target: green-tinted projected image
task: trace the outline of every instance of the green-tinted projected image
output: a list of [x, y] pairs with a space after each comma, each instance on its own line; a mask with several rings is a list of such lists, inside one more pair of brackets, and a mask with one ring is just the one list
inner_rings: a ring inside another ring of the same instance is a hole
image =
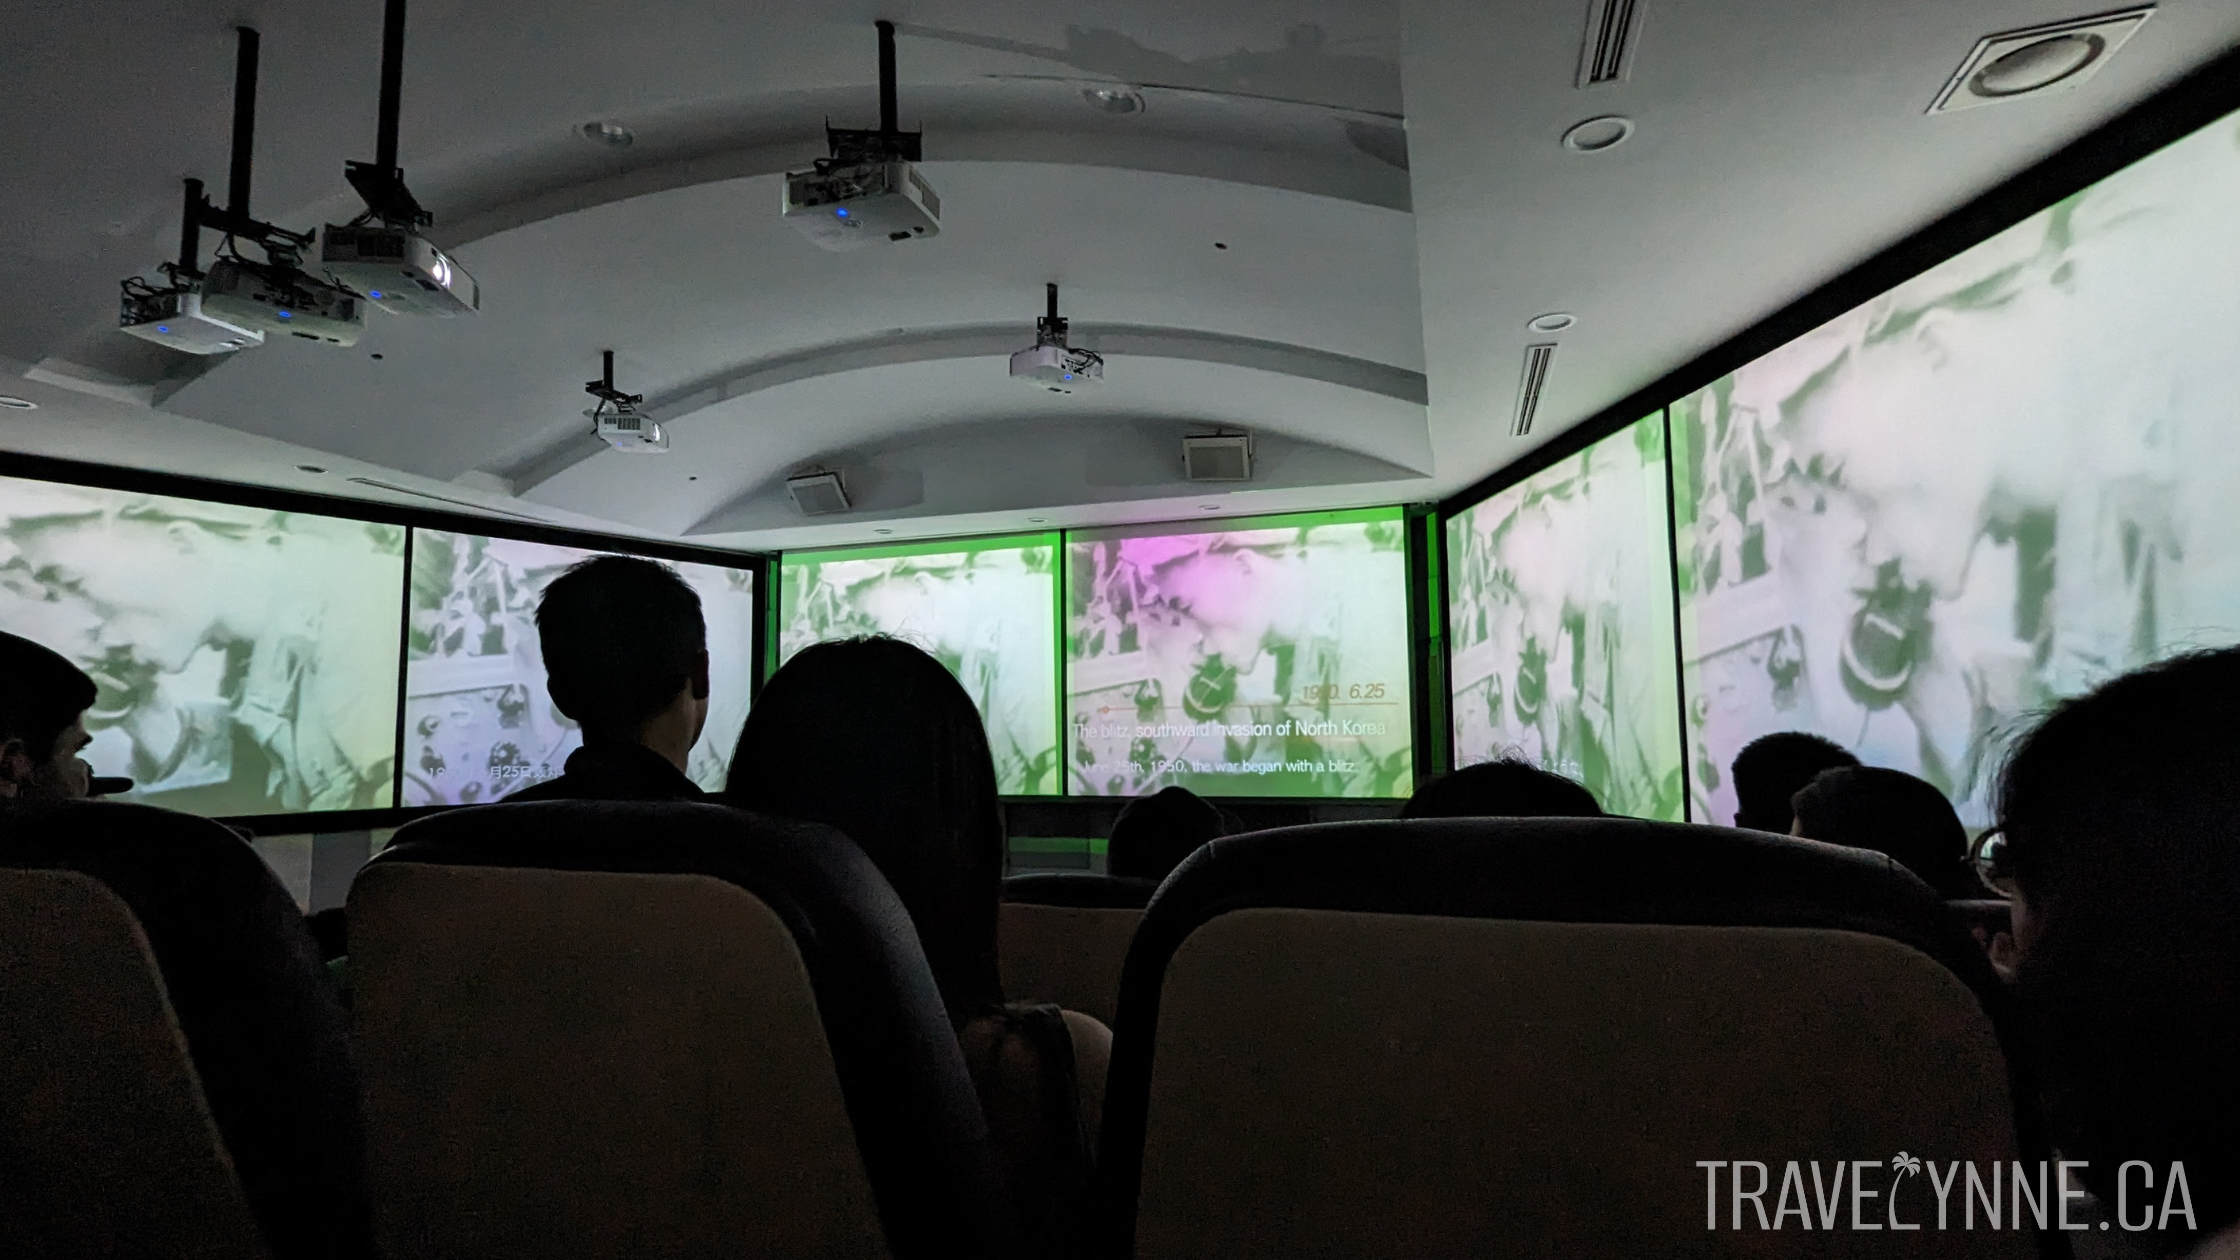
[[1039, 795], [1059, 792], [1056, 654], [1056, 534], [1042, 534], [908, 547], [785, 553], [781, 560], [779, 651], [783, 659], [816, 642], [870, 635], [888, 635], [914, 644], [936, 657], [959, 679], [981, 712], [995, 759], [999, 792], [1009, 795]]
[[1067, 781], [1073, 792], [1091, 795], [1135, 795], [1174, 783], [1213, 795], [1391, 797], [1411, 791], [1413, 775], [1404, 529], [1398, 509], [1246, 522], [1238, 529], [1186, 533], [1075, 534], [1068, 537], [1067, 705], [1071, 731]]
[[1579, 781], [1612, 813], [1675, 821], [1683, 816], [1682, 758], [1668, 543], [1667, 482], [1662, 418], [1652, 416], [1451, 518], [1446, 526], [1455, 759], [1457, 766], [1513, 755]]
[[131, 776], [138, 784], [130, 799], [206, 815], [236, 815], [391, 806], [405, 531], [401, 527], [143, 494], [0, 477], [0, 627], [52, 647], [93, 675], [100, 692], [86, 723], [94, 738], [85, 755], [98, 774]]
[[2014, 732], [2048, 702], [2176, 650], [2240, 637], [2240, 240], [2240, 121], [2228, 116], [1684, 399], [1672, 409], [1695, 817], [1720, 823], [1733, 817], [1730, 761], [1747, 740], [1780, 729], [1815, 731], [1856, 750], [1864, 760], [1916, 773], [1945, 789], [1971, 824], [1989, 821], [1989, 787]]
[[[535, 621], [536, 606], [546, 586], [569, 567], [600, 552], [553, 545], [435, 530], [414, 532], [406, 676], [404, 805], [487, 803], [561, 773], [567, 757], [582, 744], [580, 729], [550, 702]], [[709, 713], [701, 736], [688, 755], [687, 773], [702, 789], [720, 790], [750, 702], [754, 588], [751, 570], [688, 562], [667, 562], [700, 598], [710, 660]]]

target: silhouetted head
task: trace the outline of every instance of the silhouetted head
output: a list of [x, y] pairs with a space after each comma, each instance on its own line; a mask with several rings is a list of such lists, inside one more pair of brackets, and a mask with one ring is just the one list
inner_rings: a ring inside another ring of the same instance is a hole
[[89, 676], [63, 656], [31, 640], [0, 632], [0, 797], [83, 798], [89, 793], [90, 770], [78, 756], [89, 740], [84, 724], [84, 712], [95, 704], [98, 689]]
[[1403, 808], [1401, 818], [1516, 817], [1603, 817], [1603, 812], [1592, 793], [1579, 783], [1516, 758], [1505, 758], [1456, 770], [1419, 789]]
[[909, 911], [953, 1022], [960, 1024], [1004, 1001], [996, 963], [996, 932], [1006, 851], [992, 758], [980, 715], [963, 687], [934, 657], [900, 640], [876, 637], [816, 644], [799, 652], [770, 678], [749, 713], [731, 763], [724, 798], [744, 808], [832, 825], [852, 838], [881, 870]]
[[[2240, 721], [2240, 648], [2181, 656], [2119, 678], [2059, 706], [2014, 748], [1999, 784], [1998, 815], [2014, 880], [2018, 990], [2037, 1048], [2053, 1142], [2070, 1159], [2089, 1161], [2084, 1185], [2108, 1204], [2121, 1161], [2148, 1160], [2162, 1193], [2172, 1161], [2182, 1161], [2203, 1233], [2240, 1220], [2240, 1148], [2232, 1140], [2231, 1116], [2240, 1115], [2240, 1074], [2233, 1070], [2234, 1046], [2240, 1046]], [[2177, 1229], [2135, 1235], [2167, 1252], [2183, 1250], [2191, 1240]]]
[[574, 565], [546, 587], [535, 615], [549, 692], [556, 707], [592, 736], [633, 738], [652, 720], [680, 702], [698, 702], [702, 722], [708, 693], [706, 631], [698, 595], [668, 566], [640, 557], [602, 555]]
[[1229, 832], [1222, 810], [1184, 787], [1172, 786], [1130, 801], [1115, 819], [1107, 845], [1107, 870], [1110, 875], [1162, 880], [1196, 849]]
[[1927, 883], [1946, 899], [1987, 896], [1968, 862], [1969, 837], [1952, 804], [1937, 788], [1920, 778], [1892, 769], [1853, 766], [1824, 770], [1793, 798], [1795, 836], [1884, 853]]
[[1737, 803], [1734, 827], [1788, 834], [1793, 826], [1792, 798], [1824, 770], [1860, 765], [1856, 756], [1829, 739], [1804, 732], [1782, 732], [1763, 736], [1746, 745], [1735, 758], [1730, 772]]

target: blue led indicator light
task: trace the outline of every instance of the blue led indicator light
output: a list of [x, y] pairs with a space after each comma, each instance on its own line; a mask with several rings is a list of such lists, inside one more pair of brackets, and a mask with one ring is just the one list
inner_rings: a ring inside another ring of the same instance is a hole
[[844, 207], [836, 207], [835, 212], [836, 216], [842, 218], [846, 218], [850, 216], [850, 212]]
[[378, 300], [383, 298], [383, 293], [377, 290], [368, 290], [368, 296], [373, 299]]
[[284, 320], [292, 318], [292, 312], [285, 309], [279, 309], [276, 313], [279, 318]]
[[169, 334], [171, 330], [167, 325], [158, 325], [157, 330], [160, 334]]

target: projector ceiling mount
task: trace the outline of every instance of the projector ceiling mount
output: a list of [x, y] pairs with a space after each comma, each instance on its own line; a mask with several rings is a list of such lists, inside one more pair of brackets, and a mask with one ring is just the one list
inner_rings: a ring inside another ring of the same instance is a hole
[[842, 129], [826, 124], [829, 157], [816, 160], [811, 170], [787, 173], [782, 214], [819, 246], [832, 251], [848, 250], [883, 239], [893, 243], [940, 234], [940, 199], [916, 168], [922, 154], [922, 131], [903, 132], [898, 125], [895, 25], [884, 20], [877, 22], [880, 96], [880, 125], [875, 129]]
[[1010, 376], [1055, 393], [1070, 394], [1079, 386], [1103, 382], [1104, 360], [1093, 351], [1068, 346], [1069, 321], [1059, 314], [1058, 284], [1049, 282], [1046, 286], [1046, 313], [1037, 320], [1036, 345], [1011, 355], [1009, 366]]
[[584, 390], [598, 401], [582, 414], [593, 421], [594, 435], [620, 452], [652, 455], [669, 451], [668, 436], [660, 423], [641, 412], [644, 395], [621, 392], [615, 385], [614, 351], [602, 351], [602, 377], [585, 383]]

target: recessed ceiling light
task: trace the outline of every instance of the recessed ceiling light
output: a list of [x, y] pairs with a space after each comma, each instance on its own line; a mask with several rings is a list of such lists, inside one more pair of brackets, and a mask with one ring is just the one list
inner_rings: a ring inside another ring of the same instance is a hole
[[1047, 523], [1047, 518], [1038, 516], [1036, 517], [1030, 517], [1026, 518], [1029, 523], [1040, 524]]
[[2076, 86], [2097, 73], [2100, 67], [2153, 13], [2152, 5], [1990, 35], [1980, 40], [1940, 92], [1928, 113], [1948, 112]]
[[1093, 108], [1101, 112], [1114, 115], [1131, 115], [1143, 112], [1145, 108], [1144, 99], [1136, 89], [1122, 85], [1085, 87], [1082, 91], [1083, 99]]
[[1577, 317], [1567, 312], [1550, 312], [1535, 317], [1528, 321], [1528, 328], [1533, 331], [1547, 333], [1561, 332], [1575, 325]]
[[19, 397], [0, 395], [0, 407], [17, 410], [37, 410], [38, 404], [30, 400]]
[[1611, 115], [1585, 120], [1568, 129], [1562, 137], [1563, 146], [1574, 152], [1589, 153], [1604, 151], [1622, 143], [1633, 134], [1635, 126], [1632, 120], [1621, 116]]
[[872, 532], [877, 535], [891, 535], [894, 530], [885, 528], [875, 528]]
[[1200, 506], [1202, 511], [1213, 512], [1219, 511], [1219, 505], [1211, 504], [1204, 504]]
[[326, 468], [311, 464], [306, 463], [297, 465], [298, 470], [310, 474], [323, 474], [328, 471]]
[[610, 120], [600, 120], [584, 123], [579, 132], [591, 142], [614, 148], [629, 147], [634, 141], [634, 132], [621, 124]]

